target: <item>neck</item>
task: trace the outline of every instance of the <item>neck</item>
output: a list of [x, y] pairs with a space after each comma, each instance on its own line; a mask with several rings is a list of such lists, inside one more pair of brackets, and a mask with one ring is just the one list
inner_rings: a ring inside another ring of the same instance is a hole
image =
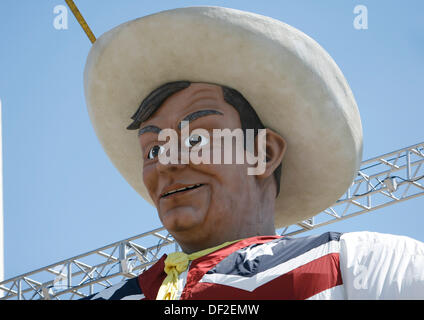
[[[179, 244], [184, 252], [188, 254], [210, 248], [226, 242], [258, 236], [266, 236], [275, 235], [274, 215], [275, 205], [275, 188], [274, 183], [268, 183], [259, 194], [249, 194], [246, 199], [255, 199], [252, 201], [239, 201], [237, 207], [228, 208], [221, 213], [223, 217], [233, 216], [233, 220], [228, 220], [216, 221], [215, 228], [189, 230], [173, 233], [171, 232], [174, 238]], [[232, 228], [228, 228], [228, 224], [231, 224]]]
[[188, 246], [184, 244], [180, 243], [179, 244], [183, 252], [187, 254], [190, 254], [198, 252], [209, 249], [213, 249], [213, 248], [221, 246], [225, 244], [230, 244], [246, 239], [258, 236], [271, 236], [275, 235], [275, 231], [268, 234], [264, 234], [258, 235], [259, 234], [254, 235], [250, 235], [245, 237], [238, 238], [234, 240], [228, 240], [218, 243], [211, 244], [214, 243], [212, 242], [211, 241], [210, 245], [202, 244], [204, 245], [194, 246]]
[[252, 224], [247, 224], [242, 227], [238, 228], [238, 230], [234, 229], [230, 234], [225, 235], [218, 230], [213, 234], [209, 236], [204, 236], [201, 240], [200, 238], [192, 239], [192, 241], [187, 241], [187, 237], [179, 235], [173, 235], [175, 239], [180, 246], [183, 252], [189, 254], [206, 249], [220, 245], [226, 242], [234, 241], [259, 236], [271, 236], [276, 235], [274, 225], [272, 219], [271, 223], [267, 223], [266, 225], [261, 225], [261, 228], [258, 228], [258, 225]]

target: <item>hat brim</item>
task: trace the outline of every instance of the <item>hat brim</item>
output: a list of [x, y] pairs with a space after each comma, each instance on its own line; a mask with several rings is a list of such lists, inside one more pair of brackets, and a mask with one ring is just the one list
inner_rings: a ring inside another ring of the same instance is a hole
[[191, 7], [165, 11], [128, 22], [114, 28], [97, 39], [90, 51], [84, 73], [84, 86], [88, 111], [96, 133], [105, 151], [115, 166], [132, 187], [146, 200], [153, 204], [143, 183], [142, 172], [143, 161], [136, 131], [125, 130], [142, 100], [152, 91], [164, 83], [183, 80], [221, 84], [237, 89], [252, 105], [265, 125], [277, 132], [287, 141], [287, 149], [283, 161], [280, 194], [276, 200], [275, 213], [275, 224], [277, 228], [290, 225], [314, 216], [336, 202], [352, 183], [360, 164], [362, 155], [362, 126], [354, 97], [343, 75], [329, 54], [307, 35], [284, 23], [267, 17], [232, 9], [216, 7]]

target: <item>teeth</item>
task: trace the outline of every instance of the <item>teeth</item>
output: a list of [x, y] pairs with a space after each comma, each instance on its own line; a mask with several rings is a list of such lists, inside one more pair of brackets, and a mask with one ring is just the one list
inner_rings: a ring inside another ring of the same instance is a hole
[[191, 189], [201, 186], [201, 184], [197, 184], [189, 187], [186, 187], [174, 190], [168, 192], [163, 196], [167, 196], [169, 195], [177, 192]]

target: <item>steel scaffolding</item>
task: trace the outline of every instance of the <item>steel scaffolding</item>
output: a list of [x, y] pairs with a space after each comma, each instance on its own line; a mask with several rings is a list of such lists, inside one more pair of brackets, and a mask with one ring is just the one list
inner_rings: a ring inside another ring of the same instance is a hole
[[[48, 299], [67, 300], [78, 299], [102, 290], [127, 278], [135, 277], [157, 261], [163, 253], [179, 250], [178, 245], [165, 229], [161, 227], [127, 239], [122, 240], [100, 248], [6, 280], [0, 283], [0, 294], [1, 300], [9, 299], [20, 300]], [[403, 201], [409, 200], [424, 194], [424, 186], [421, 180], [424, 176], [424, 142], [412, 146], [388, 153], [362, 162], [357, 177], [342, 198], [332, 206], [310, 219], [277, 231], [280, 235], [294, 235]]]

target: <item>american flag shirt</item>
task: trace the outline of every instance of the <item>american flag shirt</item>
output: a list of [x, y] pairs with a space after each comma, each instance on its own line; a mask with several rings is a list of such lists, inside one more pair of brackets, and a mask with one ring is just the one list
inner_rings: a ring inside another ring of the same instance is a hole
[[[327, 232], [319, 235], [303, 237], [263, 236], [248, 238], [232, 244], [190, 262], [188, 269], [179, 275], [177, 296], [181, 300], [222, 300], [226, 299], [237, 300], [276, 300], [333, 299], [337, 300], [350, 299], [424, 299], [424, 243], [406, 237], [370, 232], [357, 232], [347, 233]], [[154, 300], [166, 275], [164, 271], [165, 253], [155, 264], [137, 277], [124, 281], [83, 299], [84, 300]]]

